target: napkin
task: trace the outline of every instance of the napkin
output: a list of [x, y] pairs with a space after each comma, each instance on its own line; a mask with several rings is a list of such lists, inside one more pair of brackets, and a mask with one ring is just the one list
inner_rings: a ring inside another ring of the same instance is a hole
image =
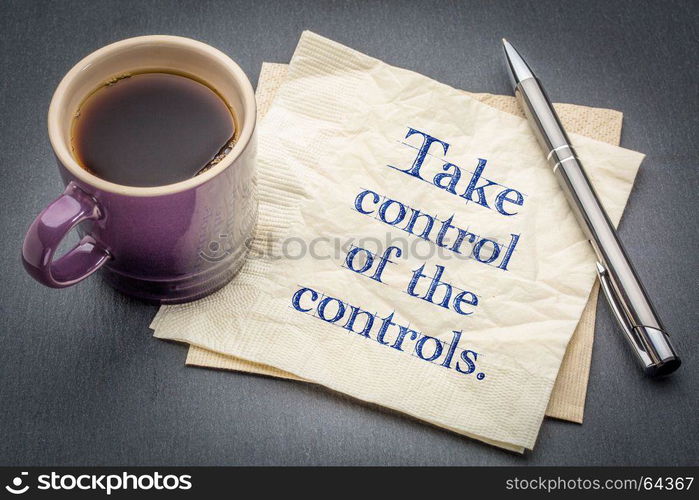
[[[495, 445], [519, 451], [533, 447], [567, 345], [580, 318], [594, 281], [594, 256], [525, 121], [418, 74], [393, 67], [317, 35], [305, 31], [290, 64], [289, 75], [261, 127], [258, 166], [261, 211], [258, 233], [250, 259], [235, 281], [221, 291], [198, 302], [162, 309], [153, 322], [156, 337], [178, 340], [276, 368], [364, 400], [374, 402]], [[574, 135], [572, 139], [613, 221], [619, 220], [641, 158], [640, 154]]]
[[[569, 343], [552, 392], [545, 415], [582, 424], [594, 336], [595, 316], [599, 283], [596, 282], [577, 326]], [[554, 104], [559, 116], [568, 131], [616, 145], [620, 142], [623, 113], [614, 110], [567, 104]], [[290, 373], [268, 366], [208, 350], [193, 345], [189, 348], [186, 360], [187, 365], [239, 371], [294, 380], [303, 380]], [[256, 91], [259, 121], [265, 116], [279, 88], [287, 76], [288, 65], [264, 62], [261, 68]], [[520, 116], [524, 116], [514, 97], [481, 93], [471, 93], [472, 97], [498, 109]]]

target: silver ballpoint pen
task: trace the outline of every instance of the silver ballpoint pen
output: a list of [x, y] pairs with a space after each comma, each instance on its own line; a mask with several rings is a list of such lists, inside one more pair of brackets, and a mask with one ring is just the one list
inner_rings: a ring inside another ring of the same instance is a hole
[[523, 59], [510, 43], [503, 39], [503, 44], [512, 83], [517, 100], [522, 108], [547, 159], [597, 257], [596, 266], [602, 288], [613, 312], [645, 373], [651, 376], [666, 375], [676, 370], [681, 363], [652, 304], [584, 170], [556, 113], [541, 84]]

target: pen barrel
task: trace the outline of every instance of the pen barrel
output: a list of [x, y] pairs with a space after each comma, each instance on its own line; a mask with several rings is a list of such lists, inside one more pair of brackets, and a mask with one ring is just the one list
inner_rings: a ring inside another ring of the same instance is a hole
[[578, 159], [572, 156], [554, 166], [554, 174], [564, 191], [569, 203], [585, 234], [595, 251], [601, 268], [600, 277], [605, 295], [624, 333], [645, 373], [652, 375], [660, 375], [670, 373], [679, 367], [680, 361], [660, 320], [628, 256]]
[[595, 251], [599, 262], [598, 271], [604, 292], [622, 329], [645, 373], [651, 375], [661, 375], [670, 373], [679, 367], [680, 361], [658, 316], [615, 230], [583, 168], [552, 106], [539, 82], [534, 77], [520, 82], [515, 93], [536, 135], [580, 225]]

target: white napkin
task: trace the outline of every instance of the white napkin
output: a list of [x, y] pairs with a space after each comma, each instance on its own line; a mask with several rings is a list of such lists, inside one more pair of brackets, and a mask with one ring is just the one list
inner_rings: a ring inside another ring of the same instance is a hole
[[[260, 129], [259, 175], [261, 211], [256, 253], [233, 283], [220, 292], [193, 304], [163, 308], [152, 324], [157, 337], [175, 339], [273, 367], [363, 399], [381, 404], [492, 444], [516, 450], [533, 447], [565, 348], [577, 323], [594, 280], [594, 257], [525, 121], [492, 108], [434, 80], [390, 66], [309, 32], [303, 34], [290, 65], [289, 77]], [[574, 135], [572, 139], [613, 221], [618, 221], [643, 155]], [[389, 237], [401, 240], [402, 253], [393, 250], [378, 282], [376, 273]], [[451, 283], [451, 300], [443, 300], [447, 286], [439, 285], [427, 301], [430, 278], [441, 271], [440, 281]], [[290, 253], [292, 244], [309, 248], [313, 242], [314, 254]], [[462, 255], [442, 249], [439, 245], [462, 249]], [[336, 241], [355, 245], [336, 250]], [[423, 225], [433, 218], [433, 232]], [[412, 276], [420, 277], [415, 286], [410, 286]], [[408, 218], [416, 221], [406, 232]], [[356, 260], [346, 257], [352, 248]]]

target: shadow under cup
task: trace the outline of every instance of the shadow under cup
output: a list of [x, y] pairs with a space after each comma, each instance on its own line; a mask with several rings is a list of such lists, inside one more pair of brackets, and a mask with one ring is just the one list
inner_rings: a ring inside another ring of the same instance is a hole
[[[250, 244], [257, 216], [254, 178], [256, 109], [253, 89], [244, 72], [225, 54], [203, 43], [181, 37], [148, 36], [129, 39], [107, 46], [87, 56], [66, 75], [54, 94], [49, 111], [49, 135], [66, 191], [39, 215], [28, 231], [23, 248], [23, 259], [26, 269], [35, 279], [48, 286], [59, 288], [77, 283], [100, 268], [113, 286], [127, 294], [158, 303], [178, 303], [200, 298], [224, 286], [241, 268]], [[165, 186], [135, 187], [116, 184], [100, 179], [82, 168], [71, 153], [71, 127], [74, 115], [85, 98], [104, 83], [117, 76], [148, 71], [158, 71], [191, 75], [213, 87], [234, 111], [239, 134], [233, 149], [217, 164], [195, 177]], [[63, 256], [54, 260], [53, 255], [64, 236], [75, 226], [83, 240]]]

